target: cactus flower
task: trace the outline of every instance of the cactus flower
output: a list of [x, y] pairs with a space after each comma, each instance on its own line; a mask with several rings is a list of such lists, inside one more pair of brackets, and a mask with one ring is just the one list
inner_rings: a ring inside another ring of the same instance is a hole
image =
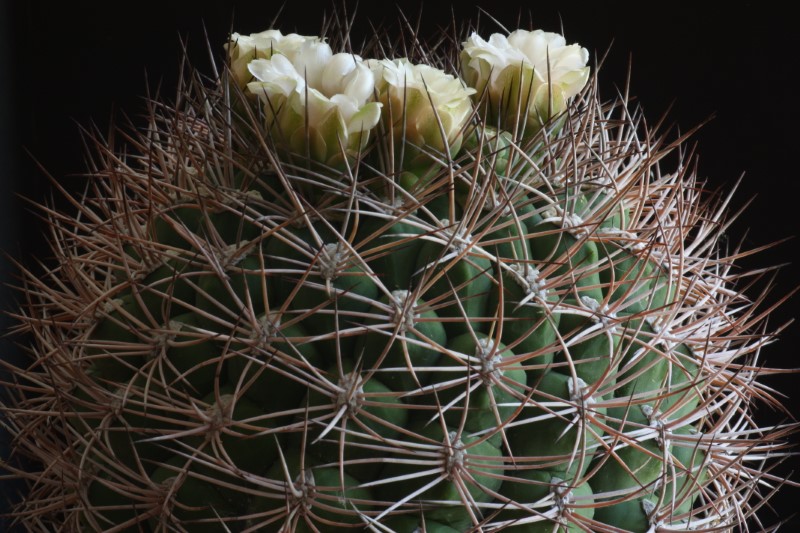
[[270, 59], [274, 53], [280, 53], [292, 59], [304, 42], [319, 42], [321, 38], [314, 36], [303, 36], [293, 33], [284, 35], [278, 30], [272, 29], [244, 36], [238, 33], [232, 33], [229, 43], [225, 45], [230, 58], [230, 69], [237, 84], [243, 89], [253, 78], [248, 69], [248, 64], [255, 59]]
[[310, 155], [314, 160], [335, 166], [342, 162], [342, 147], [351, 155], [365, 145], [370, 131], [379, 121], [381, 104], [372, 100], [375, 78], [359, 56], [343, 53], [333, 54], [329, 45], [318, 40], [305, 40], [292, 55], [274, 53], [269, 59], [257, 59], [250, 62], [247, 67], [255, 80], [247, 84], [247, 90], [262, 99], [270, 128], [277, 142], [288, 145], [293, 153]]
[[497, 125], [508, 130], [518, 129], [528, 134], [537, 132], [544, 123], [564, 112], [570, 99], [580, 92], [589, 78], [588, 51], [576, 44], [567, 45], [563, 35], [541, 31], [516, 30], [506, 37], [500, 34], [492, 34], [487, 42], [474, 32], [464, 44], [461, 56], [463, 76], [469, 86], [475, 88], [477, 98], [488, 98], [488, 112], [485, 118], [490, 125]]
[[395, 141], [406, 140], [406, 153], [412, 157], [406, 161], [413, 166], [415, 159], [430, 159], [420, 153], [421, 149], [442, 153], [449, 152], [452, 157], [459, 150], [465, 125], [472, 112], [471, 96], [476, 90], [464, 86], [460, 79], [428, 65], [411, 63], [408, 59], [387, 60], [371, 60], [369, 64], [376, 78], [376, 89], [384, 106], [384, 116], [392, 130]]

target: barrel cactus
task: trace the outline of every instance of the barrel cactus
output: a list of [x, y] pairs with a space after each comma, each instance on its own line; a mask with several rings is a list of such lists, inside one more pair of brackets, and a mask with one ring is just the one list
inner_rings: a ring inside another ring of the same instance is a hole
[[386, 58], [386, 47], [368, 48], [356, 55], [323, 39], [271, 30], [251, 35], [233, 34], [224, 48], [227, 61], [214, 81], [190, 72], [178, 103], [151, 102], [145, 127], [126, 132], [124, 147], [97, 140], [86, 189], [68, 215], [48, 210], [56, 261], [43, 272], [24, 271], [17, 331], [32, 339], [29, 365], [11, 369], [2, 421], [14, 438], [14, 455], [3, 467], [28, 487], [13, 513], [18, 524], [32, 531], [425, 531], [724, 531], [744, 524], [782, 482], [770, 473], [771, 458], [780, 457], [793, 427], [760, 427], [750, 414], [754, 401], [773, 402], [753, 358], [769, 339], [760, 297], [750, 299], [739, 286], [733, 255], [719, 245], [727, 204], [707, 198], [689, 164], [664, 170], [663, 160], [682, 146], [645, 127], [640, 112], [623, 99], [603, 103], [585, 49], [553, 33], [520, 30], [484, 38], [474, 32], [448, 50]]

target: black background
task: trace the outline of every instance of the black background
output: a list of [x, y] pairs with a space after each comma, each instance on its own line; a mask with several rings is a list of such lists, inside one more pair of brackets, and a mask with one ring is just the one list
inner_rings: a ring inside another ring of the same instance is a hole
[[[800, 91], [795, 81], [798, 64], [798, 35], [793, 18], [774, 2], [742, 2], [719, 11], [701, 2], [472, 2], [457, 2], [456, 20], [476, 19], [481, 5], [510, 29], [518, 28], [517, 17], [521, 12], [525, 26], [565, 32], [569, 42], [578, 42], [599, 56], [611, 49], [600, 76], [602, 91], [609, 99], [624, 82], [631, 63], [631, 88], [653, 124], [671, 107], [667, 124], [684, 131], [714, 116], [694, 137], [700, 155], [699, 174], [708, 180], [709, 189], [728, 189], [745, 173], [733, 206], [753, 202], [729, 232], [732, 243], [742, 238], [746, 249], [800, 234], [800, 159]], [[142, 97], [148, 88], [173, 96], [184, 37], [193, 62], [208, 73], [206, 31], [218, 60], [229, 29], [247, 33], [267, 29], [280, 4], [267, 1], [202, 2], [149, 0], [132, 2], [6, 2], [0, 9], [0, 249], [30, 265], [33, 257], [47, 257], [43, 227], [21, 197], [44, 201], [52, 189], [36, 162], [73, 191], [80, 187], [83, 157], [78, 125], [97, 127], [105, 131], [122, 110], [134, 117], [143, 111]], [[420, 2], [361, 2], [357, 9], [355, 35], [369, 35], [371, 22], [397, 26], [400, 10], [416, 22]], [[286, 33], [317, 34], [324, 12], [330, 13], [333, 3], [287, 2], [276, 26]], [[800, 326], [790, 324], [777, 343], [764, 349], [763, 356], [769, 366], [793, 368], [800, 343]], [[449, 5], [430, 2], [422, 10], [420, 37], [434, 38], [453, 18]], [[751, 268], [790, 262], [799, 245], [793, 239], [742, 263]], [[778, 274], [773, 301], [799, 285], [800, 266], [789, 263]], [[786, 402], [800, 406], [799, 376], [786, 376], [766, 381], [794, 397]], [[792, 514], [800, 489], [787, 489], [774, 500], [779, 518]], [[770, 323], [774, 328], [800, 315], [797, 296], [775, 312]], [[483, 36], [498, 29], [482, 14]], [[5, 282], [13, 269], [5, 258], [0, 263]], [[778, 419], [765, 408], [757, 414], [769, 423]], [[4, 289], [0, 303], [7, 309], [12, 296]], [[800, 531], [797, 518], [785, 530]], [[3, 353], [10, 358], [12, 347], [3, 345]], [[762, 512], [768, 523], [777, 518]]]

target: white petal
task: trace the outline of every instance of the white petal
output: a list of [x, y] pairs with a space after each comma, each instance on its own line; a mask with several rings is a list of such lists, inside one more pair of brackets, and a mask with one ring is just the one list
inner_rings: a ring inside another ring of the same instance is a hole
[[351, 116], [348, 122], [348, 133], [353, 134], [363, 131], [368, 131], [375, 127], [380, 119], [381, 115], [381, 104], [376, 102], [371, 102], [362, 107], [358, 112]]
[[373, 74], [369, 68], [361, 62], [348, 74], [343, 91], [346, 94], [352, 97], [362, 105], [373, 98], [375, 86], [375, 79]]
[[320, 88], [322, 84], [322, 79], [323, 71], [333, 55], [330, 47], [327, 43], [321, 42], [310, 42], [306, 41], [298, 50], [293, 62], [296, 70], [300, 75], [306, 79], [306, 83], [311, 87]]
[[[336, 104], [319, 91], [309, 87], [307, 90], [307, 98], [304, 96], [298, 99], [295, 108], [299, 114], [307, 113], [309, 124], [314, 125], [324, 118], [332, 108], [336, 107]], [[302, 109], [304, 104], [305, 110]]]
[[339, 109], [341, 115], [345, 122], [348, 122], [352, 116], [358, 112], [359, 108], [358, 102], [352, 98], [344, 94], [337, 94], [330, 98], [330, 99]]
[[356, 65], [356, 60], [352, 55], [344, 53], [339, 53], [332, 56], [324, 68], [321, 83], [321, 90], [327, 95], [332, 96], [343, 91], [345, 77], [355, 69]]
[[268, 95], [279, 94], [286, 96], [293, 92], [303, 91], [304, 81], [299, 75], [290, 62], [284, 56], [276, 55], [271, 59], [267, 60], [263, 59], [258, 59], [251, 61], [248, 65], [248, 69], [258, 82], [248, 84], [248, 88], [255, 94], [266, 91]]

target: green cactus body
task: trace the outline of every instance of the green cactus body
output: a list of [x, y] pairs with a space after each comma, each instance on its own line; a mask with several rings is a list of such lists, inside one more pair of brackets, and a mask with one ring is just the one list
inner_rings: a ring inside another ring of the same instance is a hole
[[600, 270], [600, 279], [607, 295], [610, 299], [620, 302], [620, 311], [630, 315], [637, 314], [650, 309], [656, 310], [668, 306], [675, 298], [675, 290], [674, 283], [662, 267], [655, 264], [648, 258], [618, 246], [604, 245], [601, 255], [607, 262], [609, 267]]
[[[432, 347], [445, 345], [447, 336], [443, 324], [439, 322], [437, 313], [432, 310], [424, 310], [427, 305], [423, 300], [413, 300], [413, 295], [406, 291], [395, 291], [388, 297], [381, 298], [380, 302], [384, 308], [379, 311], [387, 314], [385, 318], [377, 321], [369, 320], [365, 326], [376, 329], [366, 333], [356, 346], [355, 355], [362, 359], [364, 368], [374, 369], [384, 384], [397, 391], [411, 391], [428, 382], [430, 370], [423, 369], [433, 366], [442, 354]], [[376, 327], [382, 324], [390, 326], [379, 332]], [[420, 339], [428, 339], [433, 342], [428, 345]], [[417, 366], [421, 371], [413, 370]], [[407, 372], [403, 368], [412, 370]]]
[[592, 405], [592, 398], [586, 396], [586, 383], [555, 371], [551, 371], [535, 381], [536, 394], [531, 397], [539, 406], [525, 407], [517, 418], [521, 422], [529, 419], [528, 423], [515, 425], [507, 430], [509, 444], [521, 461], [526, 461], [528, 465], [546, 469], [553, 474], [566, 479], [573, 479], [583, 474], [589, 467], [585, 454], [587, 450], [597, 450], [603, 431], [599, 425], [590, 421], [595, 417], [603, 417], [606, 409]]
[[[386, 446], [386, 439], [397, 438], [398, 429], [406, 426], [409, 414], [404, 402], [375, 376], [365, 380], [348, 365], [349, 370], [323, 394], [316, 390], [309, 390], [309, 414], [314, 424], [314, 429], [309, 435], [313, 440], [307, 447], [308, 452], [315, 455], [322, 464], [336, 464], [341, 461], [346, 465], [346, 470], [353, 478], [366, 481], [374, 478], [382, 464], [371, 460], [375, 446]], [[333, 376], [338, 375], [338, 367], [331, 370]]]
[[460, 530], [451, 527], [432, 520], [422, 519], [412, 516], [399, 516], [385, 521], [384, 525], [394, 531], [408, 533], [419, 533], [423, 531], [433, 533], [458, 533]]
[[[492, 500], [491, 494], [501, 486], [503, 473], [502, 452], [499, 447], [487, 441], [469, 437], [459, 437], [458, 433], [450, 428], [445, 431], [437, 421], [429, 425], [420, 424], [419, 430], [415, 432], [424, 440], [413, 444], [431, 447], [430, 459], [424, 465], [412, 466], [410, 470], [399, 463], [389, 463], [381, 472], [381, 477], [387, 479], [412, 474], [409, 479], [403, 479], [380, 488], [378, 496], [389, 501], [398, 501], [406, 495], [417, 494], [413, 501], [424, 502], [428, 500], [439, 502], [437, 506], [426, 512], [424, 516], [459, 529], [468, 528], [472, 520], [471, 513], [479, 512], [463, 504], [464, 500], [476, 502], [487, 502]], [[407, 453], [397, 456], [400, 461], [411, 456]]]
[[551, 312], [551, 306], [556, 300], [557, 296], [546, 289], [544, 279], [533, 265], [526, 263], [511, 263], [504, 268], [499, 280], [502, 285], [502, 293], [499, 286], [490, 294], [489, 309], [503, 318], [502, 329], [502, 341], [515, 353], [521, 356], [528, 354], [525, 364], [531, 377], [541, 375], [552, 363], [559, 319], [559, 315]]
[[470, 316], [479, 319], [483, 318], [492, 284], [492, 264], [490, 258], [471, 254], [468, 243], [472, 237], [456, 229], [451, 230], [449, 222], [443, 220], [443, 229], [437, 237], [449, 244], [445, 245], [439, 242], [425, 242], [419, 252], [417, 267], [417, 272], [423, 272], [425, 277], [436, 279], [424, 293], [423, 298], [435, 306], [438, 316], [445, 320], [444, 324], [447, 335], [453, 337], [471, 331], [480, 331], [484, 326], [484, 322], [479, 320], [469, 321]]
[[[496, 343], [483, 334], [472, 335], [467, 333], [450, 340], [447, 346], [449, 351], [468, 358], [455, 361], [444, 358], [440, 361], [439, 367], [450, 367], [435, 374], [430, 385], [435, 389], [437, 402], [445, 412], [445, 421], [452, 427], [458, 427], [463, 417], [465, 430], [475, 433], [500, 426], [512, 417], [523, 397], [527, 378], [525, 371], [518, 364], [514, 366], [514, 354], [500, 343]], [[493, 444], [499, 445], [500, 433], [494, 436]], [[436, 405], [433, 398], [428, 398], [429, 404]]]
[[363, 240], [367, 242], [369, 250], [364, 253], [369, 259], [370, 266], [388, 290], [407, 290], [412, 287], [411, 281], [415, 270], [420, 248], [424, 243], [417, 237], [423, 232], [419, 227], [409, 222], [402, 220], [393, 223], [382, 218], [367, 218], [361, 230]]
[[[312, 378], [311, 370], [321, 364], [323, 360], [315, 344], [308, 341], [309, 335], [302, 325], [291, 321], [291, 316], [281, 316], [279, 312], [261, 315], [254, 325], [244, 328], [246, 342], [230, 342], [227, 348], [230, 355], [226, 360], [228, 379], [232, 385], [242, 387], [246, 397], [265, 408], [268, 406], [278, 412], [285, 410], [297, 405], [307, 391], [307, 381]], [[296, 376], [294, 380], [284, 378], [287, 374]]]
[[[268, 470], [267, 477], [278, 481], [279, 491], [255, 496], [250, 501], [247, 514], [252, 517], [247, 524], [261, 531], [275, 532], [282, 531], [350, 531], [359, 521], [353, 511], [369, 512], [371, 507], [365, 503], [373, 499], [370, 489], [360, 488], [358, 482], [346, 473], [342, 476], [337, 468], [321, 466], [310, 456], [303, 461], [298, 449], [289, 451]], [[283, 518], [280, 509], [289, 509], [289, 513]]]
[[172, 513], [168, 515], [158, 514], [150, 520], [152, 528], [167, 527], [176, 523], [182, 523], [193, 531], [213, 533], [224, 531], [238, 522], [238, 516], [244, 511], [247, 498], [241, 493], [216, 484], [210, 481], [216, 479], [224, 482], [225, 478], [216, 470], [199, 462], [180, 456], [175, 456], [164, 463], [152, 474], [152, 481], [171, 502]]
[[81, 518], [81, 528], [100, 530], [112, 527], [124, 525], [122, 531], [131, 532], [137, 531], [139, 522], [136, 515], [147, 509], [148, 503], [131, 498], [131, 480], [122, 475], [106, 472], [98, 472], [91, 480], [84, 496], [91, 504], [93, 508], [93, 514]]
[[203, 213], [198, 205], [193, 203], [177, 203], [164, 210], [159, 217], [152, 220], [152, 229], [153, 239], [164, 246], [179, 249], [191, 249], [191, 235], [198, 231], [203, 217]]
[[570, 520], [567, 513], [580, 516], [580, 519], [593, 519], [594, 512], [591, 488], [587, 482], [574, 486], [545, 471], [532, 471], [526, 476], [526, 483], [514, 483], [514, 488], [509, 487], [507, 496], [517, 502], [526, 502], [538, 504], [522, 510], [510, 505], [497, 514], [497, 521], [505, 525], [506, 531], [545, 533], [568, 533], [582, 531], [581, 526]]
[[199, 311], [198, 316], [201, 324], [210, 330], [224, 330], [239, 321], [243, 315], [256, 316], [264, 313], [267, 290], [267, 282], [262, 261], [258, 256], [248, 253], [247, 247], [241, 244], [226, 246], [218, 258], [224, 272], [205, 272], [198, 278], [197, 287], [196, 306]]

